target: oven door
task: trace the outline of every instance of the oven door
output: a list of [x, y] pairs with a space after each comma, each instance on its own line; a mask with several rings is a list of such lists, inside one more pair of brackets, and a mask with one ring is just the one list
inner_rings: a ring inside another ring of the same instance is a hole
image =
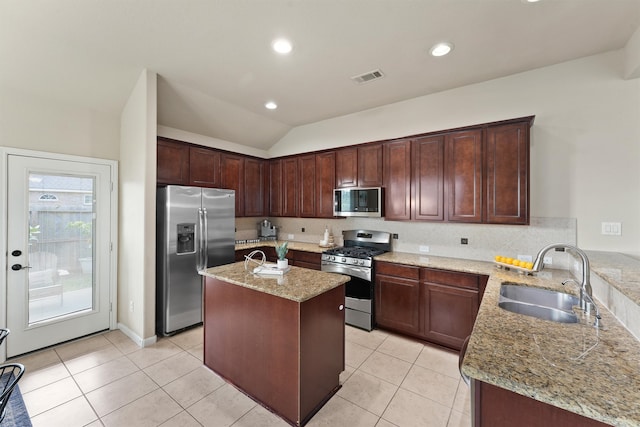
[[343, 274], [351, 277], [350, 281], [346, 283], [345, 290], [345, 323], [371, 332], [373, 325], [373, 284], [370, 279], [371, 277], [371, 269], [339, 264], [323, 261], [321, 268], [322, 271]]

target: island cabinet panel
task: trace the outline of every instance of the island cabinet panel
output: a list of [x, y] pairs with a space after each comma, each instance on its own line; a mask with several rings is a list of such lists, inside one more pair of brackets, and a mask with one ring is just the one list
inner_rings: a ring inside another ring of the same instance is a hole
[[444, 135], [416, 139], [412, 143], [413, 175], [413, 195], [412, 218], [418, 220], [442, 221], [444, 217]]
[[339, 374], [344, 368], [344, 284], [301, 303], [219, 280], [211, 277], [206, 277], [204, 299], [204, 364], [293, 425], [302, 425], [339, 389]]
[[189, 147], [189, 185], [204, 187], [210, 187], [215, 188], [220, 186], [221, 173], [220, 169], [221, 153], [210, 149], [195, 147]]
[[299, 201], [300, 204], [299, 209], [300, 217], [316, 217], [316, 155], [298, 156], [299, 188], [300, 186]]
[[330, 152], [316, 154], [316, 213], [316, 217], [321, 218], [329, 218], [333, 217], [333, 191], [336, 185], [336, 153], [332, 151]]
[[244, 161], [244, 216], [248, 217], [253, 216], [265, 216], [265, 196], [266, 192], [265, 185], [264, 161], [247, 157]]
[[384, 144], [384, 175], [385, 197], [385, 216], [387, 220], [408, 220], [412, 219], [411, 206], [411, 140], [401, 140]]
[[383, 144], [367, 144], [358, 147], [358, 187], [381, 187], [383, 184]]
[[157, 144], [157, 184], [187, 185], [189, 182], [189, 146], [178, 142], [169, 141], [162, 139], [158, 139]]
[[228, 154], [221, 154], [221, 187], [227, 189], [231, 189], [235, 191], [235, 216], [240, 217], [244, 216], [244, 158], [242, 157]]
[[512, 224], [529, 224], [529, 122], [519, 123], [488, 127], [486, 134], [486, 184], [487, 202], [486, 223]]
[[375, 266], [376, 270], [375, 280], [376, 304], [375, 317], [377, 325], [383, 327], [412, 335], [420, 335], [420, 297], [419, 268], [383, 262], [377, 262]]
[[482, 202], [483, 198], [482, 187], [483, 168], [482, 145], [482, 129], [456, 132], [445, 135], [445, 156], [446, 194], [448, 202], [448, 210], [447, 217], [448, 221], [479, 223], [483, 221], [482, 212]]
[[336, 185], [338, 188], [353, 187], [358, 187], [358, 150], [355, 146], [336, 150], [336, 158], [335, 162], [336, 168]]
[[516, 426], [539, 427], [559, 426], [566, 427], [602, 427], [610, 425], [568, 411], [484, 382], [471, 379], [472, 409], [473, 416], [472, 423], [473, 427], [511, 427]]

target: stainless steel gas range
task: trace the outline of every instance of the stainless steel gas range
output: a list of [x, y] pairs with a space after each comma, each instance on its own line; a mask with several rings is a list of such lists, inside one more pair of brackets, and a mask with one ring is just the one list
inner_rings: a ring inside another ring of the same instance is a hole
[[374, 308], [373, 257], [391, 250], [391, 234], [386, 232], [362, 230], [343, 231], [344, 246], [323, 251], [321, 270], [351, 276], [351, 280], [346, 285], [345, 318], [346, 323], [369, 331], [374, 327]]

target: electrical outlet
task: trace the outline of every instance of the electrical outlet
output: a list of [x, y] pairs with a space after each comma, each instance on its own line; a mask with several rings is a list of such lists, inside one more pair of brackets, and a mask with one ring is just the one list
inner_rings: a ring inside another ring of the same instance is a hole
[[553, 260], [552, 257], [549, 257], [545, 256], [543, 260], [544, 264], [547, 265], [551, 265], [553, 264]]
[[294, 234], [288, 234], [287, 236], [288, 240], [294, 240]]
[[424, 253], [428, 253], [429, 251], [429, 246], [424, 245], [420, 245], [419, 248], [419, 252]]
[[517, 255], [518, 260], [528, 262], [533, 262], [533, 257], [530, 255]]
[[461, 244], [463, 245], [467, 245], [468, 243], [468, 238], [461, 238]]
[[398, 235], [397, 233], [393, 233], [392, 236], [392, 238], [396, 240], [398, 239]]
[[129, 306], [129, 310], [132, 314], [134, 311], [134, 304], [133, 300], [130, 300]]

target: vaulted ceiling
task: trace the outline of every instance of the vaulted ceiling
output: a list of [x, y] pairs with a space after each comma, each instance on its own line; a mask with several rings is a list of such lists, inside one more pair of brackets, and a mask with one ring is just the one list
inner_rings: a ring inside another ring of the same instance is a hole
[[[142, 68], [158, 73], [158, 120], [159, 124], [266, 150], [293, 127], [623, 47], [640, 24], [640, 0], [543, 0], [533, 3], [522, 0], [87, 0], [0, 0], [0, 85], [119, 115]], [[277, 55], [271, 48], [272, 41], [280, 36], [290, 39], [294, 48], [289, 55]], [[432, 45], [443, 40], [455, 44], [451, 54], [440, 58], [428, 55]], [[355, 84], [350, 77], [379, 69], [385, 77], [365, 84]], [[280, 107], [269, 111], [263, 106], [271, 99]]]

